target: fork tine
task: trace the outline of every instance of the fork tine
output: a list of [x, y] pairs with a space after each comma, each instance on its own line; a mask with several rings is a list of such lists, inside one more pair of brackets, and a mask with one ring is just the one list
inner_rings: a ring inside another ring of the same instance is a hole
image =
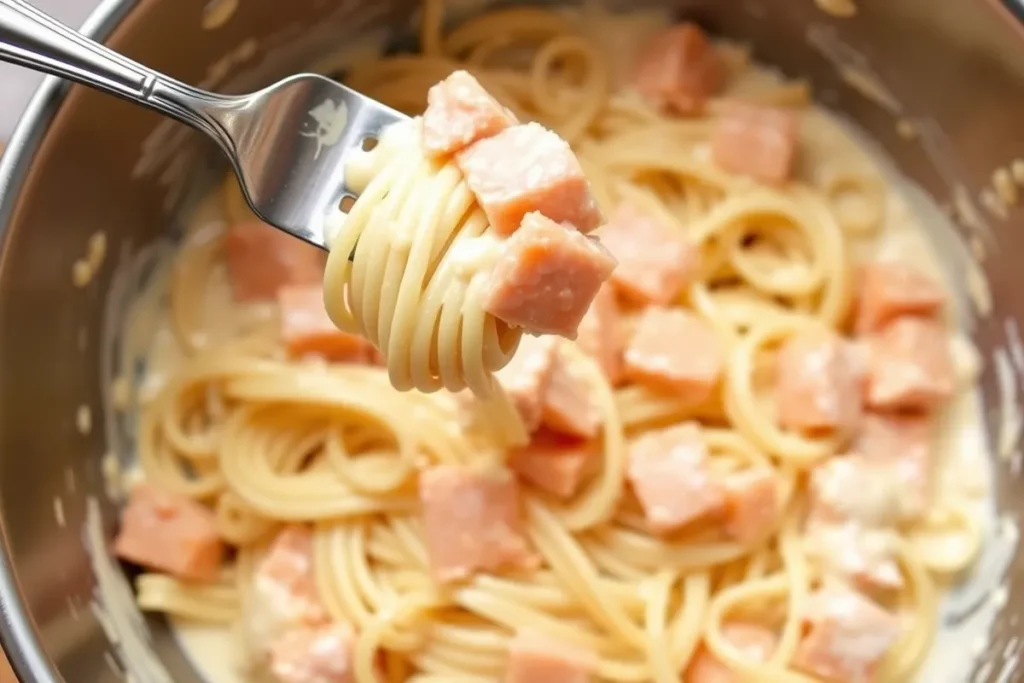
[[350, 191], [345, 182], [345, 163], [367, 136], [378, 137], [388, 125], [406, 119], [405, 115], [323, 76], [301, 73], [236, 101], [237, 105], [230, 111], [217, 110], [218, 120], [235, 143], [234, 165], [247, 200], [262, 220], [326, 250], [325, 220]]

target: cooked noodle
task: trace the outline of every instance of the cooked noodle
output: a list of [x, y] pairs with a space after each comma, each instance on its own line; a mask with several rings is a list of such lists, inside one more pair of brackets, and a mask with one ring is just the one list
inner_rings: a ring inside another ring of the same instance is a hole
[[[479, 575], [443, 589], [430, 576], [416, 490], [417, 473], [427, 464], [502, 461], [508, 442], [524, 438], [511, 411], [489, 420], [505, 432], [461, 427], [453, 392], [468, 387], [481, 396], [494, 395], [492, 375], [516, 350], [520, 332], [481, 312], [479, 281], [460, 271], [460, 242], [491, 231], [454, 164], [436, 165], [407, 152], [418, 134], [413, 126], [380, 141], [361, 196], [333, 247], [326, 278], [327, 307], [340, 327], [365, 335], [386, 354], [389, 368], [285, 361], [274, 335], [260, 332], [220, 340], [203, 338], [199, 325], [203, 283], [219, 254], [216, 235], [197, 236], [178, 254], [179, 283], [171, 289], [171, 323], [188, 358], [142, 415], [139, 448], [146, 479], [163, 489], [198, 499], [215, 509], [222, 537], [241, 550], [234, 569], [236, 584], [196, 585], [148, 574], [137, 583], [142, 607], [218, 624], [238, 619], [254, 557], [284, 522], [313, 523], [316, 583], [328, 615], [356, 628], [355, 679], [372, 682], [381, 652], [387, 681], [488, 681], [501, 677], [513, 633], [526, 630], [595, 652], [599, 680], [676, 683], [702, 641], [723, 663], [753, 680], [795, 683], [815, 680], [787, 666], [800, 638], [805, 598], [821, 579], [822, 569], [805, 551], [800, 522], [807, 506], [806, 468], [838, 452], [835, 439], [805, 437], [777, 427], [762, 373], [767, 359], [786, 338], [812, 328], [842, 329], [853, 299], [849, 241], [877, 231], [883, 219], [884, 187], [877, 170], [861, 162], [843, 168], [815, 123], [803, 144], [813, 146], [801, 181], [773, 189], [727, 173], [712, 163], [706, 149], [715, 100], [706, 118], [669, 119], [622, 89], [585, 24], [549, 10], [517, 8], [488, 12], [443, 35], [441, 1], [426, 0], [421, 39], [424, 55], [387, 57], [357, 66], [346, 78], [352, 87], [415, 115], [422, 110], [427, 89], [456, 68], [464, 68], [523, 119], [537, 120], [571, 141], [605, 210], [626, 199], [658, 215], [699, 245], [704, 263], [699, 279], [675, 304], [695, 311], [721, 331], [728, 353], [721, 390], [697, 405], [633, 384], [613, 389], [597, 366], [577, 351], [602, 417], [600, 472], [566, 503], [525, 491], [528, 539], [544, 561], [537, 571]], [[700, 530], [663, 537], [648, 532], [625, 480], [627, 442], [650, 429], [690, 420], [702, 422], [714, 471], [770, 467], [776, 472], [784, 508], [769, 540], [746, 546]], [[936, 627], [936, 574], [952, 575], [971, 564], [981, 532], [957, 503], [943, 504], [919, 527], [905, 529], [897, 554], [905, 585], [891, 603], [913, 616], [882, 665], [879, 681], [903, 681], [921, 663]], [[779, 645], [769, 662], [755, 665], [722, 635], [721, 626], [733, 616], [763, 623], [779, 635]], [[735, 65], [733, 90], [743, 93], [750, 73], [757, 101], [800, 102], [792, 84], [770, 80], [744, 63]], [[401, 250], [371, 215], [392, 217], [391, 229], [411, 231]], [[843, 193], [857, 193], [854, 209], [836, 200]], [[510, 409], [497, 399], [491, 409]]]

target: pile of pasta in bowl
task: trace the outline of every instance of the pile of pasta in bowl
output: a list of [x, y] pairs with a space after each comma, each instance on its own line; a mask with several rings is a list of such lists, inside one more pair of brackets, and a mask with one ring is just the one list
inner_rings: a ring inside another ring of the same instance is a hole
[[711, 40], [696, 24], [525, 8], [493, 10], [442, 33], [443, 12], [432, 2], [424, 13], [419, 55], [386, 56], [356, 65], [344, 80], [354, 88], [414, 115], [351, 159], [346, 172], [361, 192], [334, 236], [329, 257], [255, 220], [231, 179], [197, 211], [166, 283], [170, 297], [139, 392], [139, 462], [115, 547], [121, 559], [144, 568], [136, 583], [141, 608], [170, 615], [184, 643], [198, 624], [231, 642], [239, 679], [299, 683], [394, 681], [850, 682], [908, 680], [929, 652], [942, 587], [978, 554], [977, 491], [963, 484], [939, 431], [971, 411], [976, 369], [969, 345], [953, 325], [946, 286], [917, 238], [923, 230], [857, 140], [812, 101], [805, 85], [753, 64], [742, 46]]

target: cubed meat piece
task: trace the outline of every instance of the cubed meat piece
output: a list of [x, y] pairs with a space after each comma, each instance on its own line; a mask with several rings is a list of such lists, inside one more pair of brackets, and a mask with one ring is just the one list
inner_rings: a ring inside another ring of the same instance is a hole
[[903, 493], [900, 507], [901, 519], [907, 521], [918, 517], [925, 512], [930, 500], [934, 475], [934, 420], [930, 415], [868, 413], [853, 444], [853, 451], [861, 455], [868, 463], [887, 468], [888, 476], [898, 483]]
[[333, 623], [314, 628], [302, 628], [285, 632], [271, 645], [269, 670], [275, 683], [354, 683], [353, 658], [354, 635], [350, 625], [342, 623]]
[[917, 460], [931, 460], [935, 425], [934, 417], [928, 415], [867, 413], [853, 445], [853, 450], [869, 460], [879, 462], [890, 462], [906, 458]]
[[625, 352], [625, 372], [630, 379], [663, 391], [672, 392], [696, 403], [706, 399], [718, 384], [723, 368], [725, 352], [723, 342], [710, 324], [693, 314], [683, 310], [652, 307], [643, 313]]
[[517, 123], [514, 116], [483, 88], [477, 80], [466, 71], [459, 70], [454, 72], [444, 80], [429, 89], [427, 99], [428, 104], [423, 115], [424, 146], [428, 155], [434, 157], [447, 157], [481, 139], [492, 136]]
[[537, 212], [557, 223], [568, 223], [584, 234], [596, 228], [603, 222], [603, 216], [577, 159], [567, 143], [552, 132], [535, 123], [528, 123], [507, 128], [493, 136], [479, 141], [457, 153], [456, 159], [468, 186], [484, 211], [491, 226], [498, 234], [506, 236], [516, 232], [527, 213]]
[[248, 652], [255, 661], [269, 663], [273, 646], [287, 632], [317, 627], [327, 623], [328, 616], [319, 596], [314, 576], [312, 534], [308, 528], [300, 525], [291, 525], [283, 528], [274, 538], [265, 554], [256, 565], [251, 584], [251, 598], [244, 601], [241, 619], [241, 633]]
[[[777, 646], [777, 638], [774, 632], [758, 624], [736, 621], [722, 624], [722, 636], [752, 664], [758, 664], [766, 662], [774, 652]], [[683, 681], [687, 683], [743, 683], [743, 679], [740, 675], [718, 659], [705, 647], [701, 646], [688, 666]]]
[[554, 222], [539, 213], [534, 212], [526, 215], [519, 230], [504, 243], [501, 255], [491, 274], [482, 305], [485, 311], [513, 326], [520, 327], [533, 334], [554, 334], [575, 340], [578, 327], [602, 285], [611, 275], [616, 261], [597, 240]]
[[810, 332], [791, 337], [780, 348], [777, 359], [777, 404], [779, 425], [811, 435], [832, 434], [850, 436], [858, 427], [862, 415], [863, 377], [861, 364], [853, 357], [850, 345], [836, 335]]
[[870, 461], [860, 454], [849, 454], [831, 458], [814, 467], [811, 472], [810, 481], [812, 500], [816, 508], [828, 510], [835, 519], [851, 519], [866, 525], [879, 527], [892, 525], [900, 519], [905, 495], [903, 484], [894, 478], [890, 463]]
[[869, 353], [868, 370], [867, 403], [871, 408], [882, 410], [930, 410], [952, 397], [955, 387], [955, 374], [948, 331], [941, 324], [928, 319], [905, 316], [893, 321], [868, 338]]
[[537, 430], [541, 423], [545, 397], [549, 386], [558, 350], [558, 339], [551, 337], [536, 337], [524, 335], [516, 352], [510, 362], [495, 374], [497, 381], [516, 407], [527, 431], [532, 433]]
[[937, 317], [945, 304], [945, 294], [939, 282], [913, 266], [894, 262], [879, 261], [865, 264], [859, 269], [857, 299], [854, 325], [855, 331], [859, 334], [877, 331], [897, 318], [906, 315], [925, 317]]
[[744, 543], [755, 541], [764, 537], [778, 525], [780, 510], [777, 479], [769, 468], [756, 468], [727, 475], [722, 482], [725, 494], [726, 504], [723, 529], [728, 536]]
[[934, 452], [935, 422], [930, 415], [888, 414], [868, 413], [853, 445], [853, 450], [869, 462], [890, 464], [894, 470], [893, 474], [902, 484], [906, 511], [923, 512], [928, 503], [935, 460]]
[[870, 528], [855, 520], [836, 520], [828, 510], [817, 508], [812, 511], [805, 535], [805, 546], [810, 556], [817, 558], [829, 574], [844, 577], [853, 584], [867, 590], [876, 591], [899, 590], [906, 584], [896, 557], [899, 540], [898, 534], [891, 528]]
[[788, 109], [733, 102], [716, 121], [711, 140], [712, 158], [718, 166], [729, 172], [751, 177], [763, 183], [777, 185], [789, 180], [793, 174], [798, 148], [799, 118], [796, 112]]
[[686, 115], [700, 112], [708, 98], [720, 90], [725, 82], [727, 71], [724, 61], [701, 29], [692, 23], [684, 23], [665, 30], [652, 38], [641, 51], [635, 64], [632, 79], [633, 88], [652, 106]]
[[627, 475], [652, 530], [659, 533], [674, 531], [692, 522], [722, 513], [726, 506], [726, 496], [722, 485], [713, 478], [707, 467], [707, 448], [699, 428], [694, 422], [645, 433], [634, 440], [629, 447]]
[[579, 489], [588, 474], [598, 466], [600, 445], [597, 441], [574, 438], [542, 428], [532, 436], [530, 444], [514, 450], [509, 454], [508, 465], [521, 479], [533, 486], [554, 496], [565, 499], [572, 497]]
[[594, 359], [600, 366], [611, 385], [617, 385], [622, 378], [623, 368], [623, 352], [625, 344], [625, 336], [620, 312], [613, 285], [605, 283], [601, 288], [579, 326], [576, 343], [579, 348]]
[[481, 470], [464, 467], [442, 465], [427, 470], [420, 477], [419, 491], [423, 509], [426, 543], [432, 571], [435, 578], [441, 583], [466, 579], [478, 571], [495, 572], [499, 570], [536, 567], [537, 558], [530, 549], [524, 534], [517, 482], [511, 472], [503, 469]]
[[602, 243], [618, 262], [610, 281], [623, 296], [637, 303], [666, 305], [677, 299], [683, 290], [689, 286], [696, 272], [699, 259], [698, 249], [681, 232], [626, 202], [617, 207], [607, 225], [601, 228], [598, 233]]
[[272, 300], [283, 285], [313, 285], [322, 283], [325, 266], [325, 252], [269, 225], [255, 221], [233, 225], [228, 229], [225, 238], [225, 258], [229, 280], [235, 300], [242, 302]]
[[322, 287], [318, 285], [306, 286], [283, 286], [277, 292], [280, 314], [282, 339], [291, 356], [316, 356], [335, 362], [369, 363], [373, 347], [368, 341], [358, 336], [341, 331], [332, 322], [325, 309]]
[[556, 642], [542, 634], [520, 631], [509, 644], [509, 662], [505, 679], [506, 683], [589, 683], [592, 679], [591, 675], [598, 663], [597, 656], [593, 653], [569, 644]]
[[879, 664], [899, 637], [901, 630], [899, 619], [856, 591], [837, 586], [831, 586], [814, 592], [809, 599], [809, 611], [807, 617], [812, 628], [801, 641], [791, 663], [798, 669], [827, 680], [842, 683], [868, 683], [873, 680]]
[[259, 598], [259, 603], [267, 607], [272, 615], [270, 619], [288, 625], [296, 624], [319, 625], [327, 619], [317, 588], [314, 573], [312, 535], [309, 529], [300, 525], [291, 525], [283, 528], [274, 539], [267, 553], [257, 565], [253, 580], [254, 592]]
[[115, 553], [123, 560], [186, 580], [211, 581], [217, 577], [224, 554], [224, 545], [217, 531], [216, 518], [213, 512], [201, 504], [186, 497], [164, 492], [147, 483], [142, 483], [132, 490], [128, 503], [122, 512], [121, 527], [114, 545]]
[[544, 399], [542, 410], [542, 422], [549, 428], [558, 432], [586, 439], [592, 439], [598, 434], [602, 418], [600, 408], [580, 367], [580, 363], [563, 349], [557, 355]]

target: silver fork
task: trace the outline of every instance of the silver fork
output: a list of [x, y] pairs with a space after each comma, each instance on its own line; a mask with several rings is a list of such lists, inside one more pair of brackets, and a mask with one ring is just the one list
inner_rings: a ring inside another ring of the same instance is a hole
[[147, 68], [91, 40], [21, 0], [0, 0], [0, 60], [65, 78], [139, 104], [198, 129], [213, 138], [228, 157], [238, 177], [245, 196], [255, 213], [264, 221], [317, 246], [326, 248], [328, 221], [345, 197], [354, 195], [345, 185], [344, 162], [348, 154], [378, 137], [385, 126], [405, 118], [403, 114], [327, 78], [313, 74], [298, 74], [249, 95], [227, 96], [202, 91]]

